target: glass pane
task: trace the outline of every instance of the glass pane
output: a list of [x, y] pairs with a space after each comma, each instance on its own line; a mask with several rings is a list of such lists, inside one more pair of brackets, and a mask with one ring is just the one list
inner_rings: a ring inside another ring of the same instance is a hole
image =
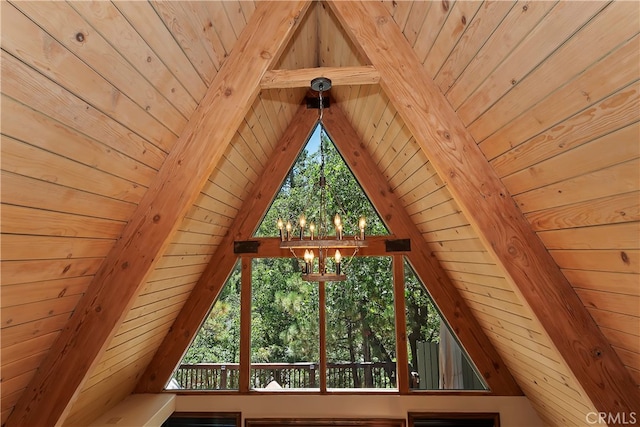
[[238, 379], [240, 336], [240, 264], [237, 263], [210, 312], [201, 326], [192, 343], [189, 347], [181, 363], [166, 388], [173, 389], [218, 390], [238, 389]]
[[319, 150], [320, 140], [319, 124], [311, 135], [307, 143], [289, 172], [275, 198], [255, 233], [255, 237], [277, 236], [279, 231], [276, 225], [278, 220], [292, 221], [294, 237], [298, 232], [298, 220], [301, 215], [305, 215], [308, 222], [316, 225], [318, 234], [322, 232], [320, 226], [325, 227], [325, 233], [329, 234], [333, 232], [333, 218], [336, 213], [341, 214], [345, 227], [344, 236], [352, 236], [359, 233], [358, 224], [361, 216], [366, 217], [366, 235], [387, 235], [388, 231], [351, 171], [326, 133], [323, 133], [326, 158], [325, 163], [327, 198], [325, 225], [320, 223], [320, 188], [319, 184], [321, 155]]
[[413, 389], [431, 390], [444, 389], [485, 390], [486, 386], [477, 374], [466, 353], [459, 344], [457, 339], [441, 316], [424, 286], [419, 280], [410, 266], [405, 261], [405, 297], [408, 352], [409, 356], [410, 386]]
[[391, 258], [386, 257], [353, 258], [350, 266], [347, 281], [327, 284], [327, 346], [327, 388], [372, 388], [385, 389], [396, 388], [396, 348]]
[[270, 390], [319, 388], [319, 379], [317, 370], [319, 361], [319, 342], [318, 285], [301, 280], [298, 261], [294, 259], [257, 259], [253, 261], [252, 284], [251, 357], [251, 372], [250, 387]]

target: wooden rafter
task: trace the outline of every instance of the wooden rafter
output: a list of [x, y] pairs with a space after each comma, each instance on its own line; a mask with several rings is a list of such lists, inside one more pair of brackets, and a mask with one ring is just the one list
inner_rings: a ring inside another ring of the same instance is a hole
[[447, 181], [447, 187], [479, 236], [518, 291], [534, 312], [588, 397], [599, 411], [612, 414], [633, 412], [640, 408], [640, 394], [630, 375], [560, 270], [519, 209], [503, 184], [451, 106], [435, 84], [427, 75], [411, 47], [383, 5], [376, 3], [329, 1], [331, 8], [346, 31], [380, 73], [380, 84], [440, 176]]
[[321, 76], [329, 78], [332, 82], [332, 86], [347, 85], [356, 85], [377, 84], [380, 78], [379, 74], [375, 68], [371, 66], [354, 66], [350, 67], [322, 67], [291, 70], [272, 70], [265, 73], [261, 83], [261, 89], [294, 88], [309, 87], [310, 81], [315, 78]]
[[258, 92], [261, 79], [280, 55], [309, 6], [309, 1], [260, 3], [225, 63], [219, 72], [147, 191], [117, 242], [105, 259], [84, 296], [8, 418], [6, 426], [29, 425], [57, 425], [63, 421], [83, 384], [117, 330], [170, 239], [224, 152]]
[[499, 355], [460, 294], [438, 262], [432, 255], [429, 246], [398, 198], [389, 187], [388, 182], [369, 153], [363, 148], [359, 136], [337, 104], [325, 111], [323, 122], [334, 143], [388, 228], [400, 236], [411, 238], [411, 251], [408, 257], [417, 274], [426, 286], [431, 296], [483, 377], [493, 393], [500, 395], [520, 395], [521, 391]]
[[[305, 143], [308, 139], [317, 120], [317, 111], [300, 107], [287, 130], [276, 146], [260, 178], [245, 200], [227, 234], [222, 240], [174, 323], [136, 387], [136, 392], [158, 392], [162, 390], [196, 333], [222, 288], [238, 257], [233, 252], [233, 244], [235, 240], [245, 240], [251, 237]], [[276, 249], [265, 241], [263, 247]]]

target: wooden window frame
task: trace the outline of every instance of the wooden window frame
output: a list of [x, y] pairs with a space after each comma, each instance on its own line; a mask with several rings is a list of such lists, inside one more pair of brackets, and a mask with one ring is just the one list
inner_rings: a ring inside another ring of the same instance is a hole
[[493, 427], [500, 427], [500, 414], [492, 412], [409, 412], [408, 417], [408, 427], [414, 427], [416, 420], [433, 419], [443, 419], [455, 421], [461, 419], [483, 419], [492, 420], [494, 424]]

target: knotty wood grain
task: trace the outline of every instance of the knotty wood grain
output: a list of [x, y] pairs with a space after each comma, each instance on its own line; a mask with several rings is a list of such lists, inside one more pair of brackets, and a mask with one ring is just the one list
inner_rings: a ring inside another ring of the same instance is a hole
[[209, 310], [221, 290], [237, 259], [233, 251], [233, 241], [250, 239], [262, 216], [271, 202], [310, 134], [317, 119], [317, 112], [301, 107], [275, 149], [259, 179], [246, 198], [233, 223], [191, 293], [187, 302], [139, 382], [136, 388], [136, 392], [158, 392], [163, 389], [173, 370], [180, 360]]
[[520, 393], [520, 389], [511, 376], [508, 370], [468, 308], [445, 272], [431, 253], [427, 243], [402, 206], [368, 152], [363, 149], [358, 136], [338, 106], [333, 106], [325, 112], [324, 122], [332, 140], [383, 220], [389, 229], [399, 236], [408, 236], [412, 243], [409, 259], [415, 271], [427, 288], [432, 297], [493, 393], [500, 395], [516, 395]]
[[[64, 330], [16, 406], [6, 425], [55, 425], [63, 420], [84, 382], [126, 314], [145, 279], [153, 268], [159, 256], [167, 246], [171, 237], [217, 163], [257, 94], [262, 75], [279, 56], [309, 3], [303, 1], [263, 4], [258, 9], [229, 57], [194, 114], [125, 228], [122, 235], [110, 252]], [[245, 62], [251, 57], [250, 67]]]
[[[503, 185], [478, 148], [475, 142], [433, 81], [424, 75], [420, 62], [384, 9], [378, 5], [349, 2], [329, 2], [330, 6], [344, 27], [359, 44], [381, 75], [381, 84], [440, 175], [448, 180], [450, 191], [485, 244], [535, 313], [591, 402], [601, 411], [614, 413], [635, 411], [640, 405], [640, 394], [629, 374], [541, 242], [535, 235]], [[601, 384], [609, 384], [605, 390]]]

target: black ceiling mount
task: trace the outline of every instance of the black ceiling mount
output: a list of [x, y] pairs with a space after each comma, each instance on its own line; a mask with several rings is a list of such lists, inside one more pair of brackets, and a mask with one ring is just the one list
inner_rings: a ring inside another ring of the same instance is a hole
[[321, 92], [328, 91], [332, 86], [331, 80], [325, 77], [316, 77], [318, 78], [314, 78], [311, 82], [311, 88], [316, 91]]

